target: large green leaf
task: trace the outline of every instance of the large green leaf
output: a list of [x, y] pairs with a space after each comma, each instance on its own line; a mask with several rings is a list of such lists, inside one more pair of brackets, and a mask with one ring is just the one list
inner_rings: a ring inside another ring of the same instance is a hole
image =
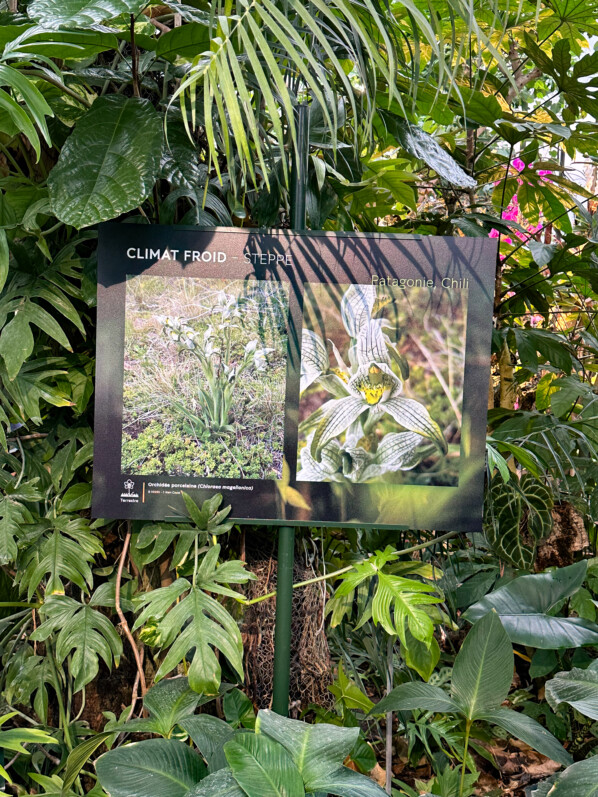
[[224, 751], [224, 745], [234, 737], [235, 731], [224, 721], [207, 714], [199, 714], [182, 720], [178, 723], [189, 735], [206, 761], [210, 772], [215, 772], [226, 767], [227, 763]]
[[553, 735], [534, 719], [526, 715], [507, 708], [498, 708], [491, 711], [479, 713], [477, 718], [499, 726], [510, 734], [523, 741], [542, 754], [566, 766], [571, 763], [572, 757], [562, 746]]
[[396, 687], [378, 703], [374, 707], [370, 713], [379, 714], [391, 711], [412, 711], [416, 710], [449, 713], [460, 713], [459, 705], [443, 690], [439, 687], [429, 684], [416, 682], [402, 684]]
[[345, 767], [341, 767], [331, 773], [327, 774], [320, 780], [316, 780], [313, 784], [312, 793], [335, 795], [339, 797], [383, 797], [387, 793], [371, 779]]
[[79, 228], [114, 218], [138, 206], [150, 192], [158, 173], [163, 135], [161, 119], [149, 101], [120, 95], [112, 95], [98, 98], [90, 109], [77, 123], [75, 129], [63, 147], [59, 160], [50, 174], [48, 183], [53, 210], [62, 221]]
[[48, 28], [71, 27], [88, 27], [116, 17], [122, 14], [132, 14], [137, 15], [146, 4], [145, 0], [33, 0], [28, 9], [29, 15]]
[[559, 705], [564, 702], [570, 705], [582, 714], [594, 720], [598, 720], [598, 663], [594, 662], [586, 669], [574, 668], [570, 671], [557, 673], [554, 678], [546, 682], [546, 698], [555, 712]]
[[[158, 620], [157, 632], [161, 647], [167, 647], [168, 651], [156, 675], [158, 681], [194, 652], [188, 673], [189, 683], [192, 689], [203, 694], [218, 694], [222, 669], [213, 649], [220, 650], [241, 678], [243, 677], [242, 658], [243, 649], [241, 635], [236, 621], [223, 606], [208, 593], [218, 594], [238, 599], [240, 594], [228, 588], [227, 583], [244, 583], [254, 576], [245, 570], [241, 562], [232, 560], [218, 566], [219, 545], [214, 545], [204, 556], [197, 570], [195, 587], [187, 579], [178, 579], [170, 585], [141, 595], [138, 600], [143, 607], [133, 627], [138, 628], [150, 620]], [[214, 523], [218, 524], [219, 511], [213, 518]], [[195, 513], [201, 512], [191, 501]], [[209, 512], [208, 528], [212, 519]]]
[[305, 793], [302, 778], [292, 758], [283, 746], [264, 734], [242, 733], [226, 743], [224, 747], [225, 754], [235, 779], [249, 797], [302, 797]]
[[302, 777], [307, 792], [318, 791], [317, 785], [325, 778], [338, 770], [353, 748], [359, 735], [359, 728], [344, 728], [326, 724], [311, 725], [281, 717], [269, 710], [261, 710], [258, 714], [255, 732], [265, 734], [285, 747], [290, 754]]
[[453, 668], [452, 685], [452, 696], [467, 718], [472, 720], [482, 713], [497, 708], [507, 697], [513, 676], [514, 666], [513, 650], [507, 634], [496, 612], [489, 612], [472, 627], [457, 655]]
[[56, 595], [46, 599], [41, 611], [44, 621], [31, 635], [30, 639], [34, 641], [45, 641], [52, 636], [55, 641], [57, 658], [60, 664], [71, 654], [70, 672], [74, 679], [74, 690], [78, 691], [96, 677], [99, 667], [98, 657], [102, 658], [108, 667], [112, 666], [113, 658], [117, 663], [122, 651], [122, 642], [114, 627], [105, 615], [88, 605], [80, 603], [69, 597]]
[[494, 591], [468, 609], [464, 616], [472, 623], [492, 610], [497, 612], [512, 642], [542, 649], [555, 649], [598, 644], [598, 625], [584, 619], [553, 616], [547, 613], [558, 603], [574, 594], [582, 585], [587, 569], [587, 561], [581, 561], [573, 565], [546, 573], [522, 576]]
[[221, 769], [203, 780], [188, 792], [186, 797], [247, 797], [246, 792], [239, 786], [230, 769]]
[[154, 685], [146, 694], [143, 701], [144, 707], [150, 716], [132, 720], [122, 726], [124, 730], [135, 732], [155, 733], [165, 737], [169, 737], [174, 727], [184, 719], [192, 716], [200, 701], [200, 695], [191, 689], [187, 677], [177, 677], [166, 679]]
[[597, 797], [598, 793], [598, 757], [594, 756], [582, 761], [576, 762], [563, 772], [558, 778], [552, 790], [547, 793], [552, 797]]
[[206, 768], [200, 757], [192, 748], [180, 741], [167, 739], [152, 739], [119, 747], [104, 754], [96, 762], [96, 769], [100, 783], [105, 791], [112, 797], [182, 797], [206, 775]]

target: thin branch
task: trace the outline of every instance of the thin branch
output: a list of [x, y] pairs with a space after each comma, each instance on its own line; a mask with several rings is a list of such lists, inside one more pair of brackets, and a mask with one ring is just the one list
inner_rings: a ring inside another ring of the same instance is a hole
[[[403, 555], [416, 552], [446, 541], [462, 533], [453, 531], [439, 537], [417, 545], [401, 550], [394, 551], [395, 554]], [[354, 569], [355, 565], [353, 564], [343, 568], [324, 575], [293, 584], [293, 589], [295, 589], [335, 578]], [[274, 591], [247, 601], [240, 595], [239, 602], [246, 606], [252, 605], [268, 599], [276, 597], [276, 591]], [[366, 562], [375, 555], [373, 554], [356, 564], [361, 564]]]
[[[141, 696], [145, 695], [146, 691], [146, 685], [143, 667], [143, 654], [139, 650], [132, 634], [121, 606], [120, 599], [122, 575], [125, 561], [131, 538], [131, 526], [129, 522], [118, 568], [115, 587], [115, 607], [124, 632], [130, 644], [134, 655], [141, 688]], [[134, 692], [132, 698], [133, 705], [137, 698], [136, 691], [137, 681], [134, 686]]]

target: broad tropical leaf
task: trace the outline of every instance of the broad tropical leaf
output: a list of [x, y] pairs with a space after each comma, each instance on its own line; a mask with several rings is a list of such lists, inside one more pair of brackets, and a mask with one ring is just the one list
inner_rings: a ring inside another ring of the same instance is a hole
[[413, 711], [417, 710], [447, 713], [459, 713], [459, 706], [442, 688], [429, 684], [413, 682], [399, 685], [374, 706], [370, 713], [380, 714], [392, 711]]
[[359, 728], [345, 728], [324, 724], [311, 725], [281, 717], [269, 710], [263, 710], [258, 713], [256, 733], [266, 735], [286, 748], [302, 776], [306, 792], [319, 791], [318, 784], [338, 770], [355, 745], [359, 734]]
[[85, 604], [80, 603], [70, 597], [54, 595], [46, 600], [40, 612], [44, 621], [31, 635], [32, 641], [44, 641], [53, 635], [56, 646], [56, 658], [60, 664], [71, 654], [70, 670], [74, 680], [74, 688], [77, 692], [96, 677], [99, 667], [99, 656], [110, 669], [114, 659], [117, 663], [122, 651], [122, 642], [115, 628], [105, 615]]
[[75, 129], [63, 147], [60, 157], [49, 178], [50, 195], [54, 212], [61, 220], [78, 228], [84, 227], [114, 218], [138, 206], [148, 195], [158, 174], [163, 133], [160, 117], [149, 101], [116, 95], [97, 98], [92, 107], [77, 123]]
[[552, 615], [548, 613], [556, 604], [572, 595], [581, 587], [587, 571], [587, 561], [583, 560], [576, 564], [546, 573], [522, 576], [492, 592], [467, 610], [464, 616], [472, 622], [493, 610], [497, 612], [512, 642], [547, 650], [595, 644], [598, 643], [598, 625], [587, 620]]
[[597, 797], [598, 793], [598, 759], [593, 756], [585, 760], [574, 763], [560, 775], [558, 776], [555, 784], [550, 791], [546, 792], [551, 797], [592, 797]]
[[28, 9], [29, 15], [48, 28], [71, 27], [90, 27], [94, 25], [114, 18], [122, 14], [132, 14], [137, 15], [145, 5], [144, 0], [33, 0]]
[[119, 747], [104, 754], [96, 762], [96, 769], [101, 786], [112, 797], [184, 797], [206, 774], [206, 768], [199, 755], [190, 747], [179, 740], [163, 739], [151, 739]]
[[213, 773], [227, 767], [227, 762], [224, 751], [224, 745], [235, 736], [235, 731], [224, 721], [207, 714], [201, 714], [182, 719], [178, 723], [189, 735], [206, 761], [209, 771]]
[[233, 739], [225, 743], [224, 749], [227, 760], [236, 781], [247, 794], [263, 797], [302, 797], [305, 793], [302, 779], [298, 769], [284, 746], [263, 734], [252, 734], [246, 733], [238, 735]]
[[[139, 628], [150, 620], [158, 620], [156, 629], [158, 644], [168, 650], [156, 676], [157, 681], [171, 671], [194, 650], [193, 658], [188, 671], [189, 684], [193, 690], [205, 694], [217, 694], [221, 678], [221, 668], [213, 649], [220, 650], [241, 678], [243, 677], [242, 660], [243, 647], [240, 633], [237, 623], [220, 603], [208, 594], [208, 592], [239, 599], [239, 594], [227, 587], [227, 583], [244, 583], [254, 577], [239, 562], [232, 560], [218, 566], [219, 545], [214, 545], [204, 556], [197, 570], [195, 586], [185, 579], [178, 579], [170, 585], [144, 594], [137, 599], [143, 608], [136, 621], [134, 628]], [[208, 525], [213, 521], [219, 529], [218, 513], [213, 517], [210, 509], [206, 521]], [[189, 500], [187, 509], [198, 514], [198, 508]], [[203, 518], [198, 515], [196, 522], [203, 523]]]
[[534, 719], [526, 715], [507, 708], [498, 708], [491, 711], [479, 713], [477, 718], [499, 726], [510, 734], [523, 741], [542, 754], [566, 766], [572, 762], [572, 757], [562, 746], [553, 735]]
[[594, 720], [598, 720], [598, 665], [594, 662], [586, 669], [574, 668], [570, 671], [557, 673], [555, 677], [546, 682], [546, 698], [555, 712], [561, 703], [567, 703], [582, 714]]
[[246, 792], [240, 788], [230, 769], [221, 769], [203, 780], [188, 792], [186, 797], [247, 797]]
[[451, 693], [455, 701], [468, 719], [473, 720], [483, 713], [498, 708], [507, 696], [513, 676], [514, 666], [513, 650], [507, 634], [496, 612], [489, 612], [471, 628], [454, 662]]

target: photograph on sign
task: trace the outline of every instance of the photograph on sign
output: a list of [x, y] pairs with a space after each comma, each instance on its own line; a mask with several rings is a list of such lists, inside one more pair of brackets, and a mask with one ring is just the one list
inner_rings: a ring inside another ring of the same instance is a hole
[[96, 446], [93, 511], [96, 516], [176, 520], [184, 514], [183, 491], [199, 502], [219, 491], [238, 521], [303, 525], [345, 525], [474, 531], [481, 526], [495, 244], [490, 240], [365, 234], [302, 233], [108, 224], [100, 231], [96, 412]]
[[127, 278], [126, 291], [122, 445], [122, 470], [123, 474], [267, 479], [282, 479], [287, 349], [288, 287], [285, 283], [140, 275]]
[[319, 285], [305, 285], [301, 356], [299, 447], [297, 480], [343, 483], [381, 481], [397, 484], [457, 485], [459, 477], [467, 290], [435, 292], [432, 287], [417, 287], [407, 293], [392, 287], [384, 289], [374, 285]]

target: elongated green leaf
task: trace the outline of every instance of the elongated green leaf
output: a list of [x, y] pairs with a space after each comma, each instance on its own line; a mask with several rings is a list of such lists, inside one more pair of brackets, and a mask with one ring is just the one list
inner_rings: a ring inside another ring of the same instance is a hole
[[559, 705], [564, 702], [570, 705], [582, 714], [594, 720], [598, 720], [598, 669], [594, 663], [586, 669], [574, 668], [570, 671], [557, 673], [554, 678], [546, 682], [546, 698], [555, 712]]
[[460, 711], [459, 706], [446, 692], [439, 687], [429, 684], [414, 682], [399, 685], [374, 706], [370, 713], [381, 714], [391, 711], [412, 711], [416, 710], [449, 713], [456, 713]]
[[207, 763], [209, 771], [213, 773], [226, 767], [227, 763], [223, 746], [235, 736], [235, 731], [224, 721], [206, 714], [201, 714], [183, 719], [178, 724], [188, 733]]
[[305, 793], [302, 778], [290, 755], [282, 745], [265, 735], [247, 733], [238, 735], [234, 739], [227, 742], [224, 747], [225, 754], [235, 779], [245, 792], [252, 797], [302, 797]]
[[75, 747], [69, 754], [67, 759], [62, 788], [62, 794], [66, 795], [75, 781], [81, 770], [95, 751], [112, 735], [111, 731], [99, 733], [87, 739]]
[[552, 797], [596, 797], [598, 794], [598, 758], [594, 757], [574, 763], [559, 776], [552, 790], [547, 793]]
[[192, 59], [210, 48], [210, 30], [208, 25], [196, 22], [191, 23], [178, 27], [160, 36], [155, 55], [171, 60], [181, 57]]
[[453, 669], [452, 686], [452, 696], [468, 719], [473, 720], [480, 714], [499, 707], [507, 696], [513, 676], [514, 666], [513, 650], [507, 634], [496, 612], [490, 612], [475, 624], [470, 631], [457, 655]]
[[323, 777], [320, 781], [316, 781], [313, 785], [313, 791], [317, 793], [335, 795], [339, 797], [383, 797], [387, 793], [371, 779], [345, 767], [340, 767], [339, 769]]
[[5, 229], [3, 227], [0, 231], [0, 292], [2, 291], [8, 277], [9, 269], [9, 251], [7, 238]]
[[0, 354], [4, 359], [9, 380], [15, 379], [23, 364], [32, 353], [34, 342], [27, 315], [18, 310], [10, 322], [4, 326], [0, 335]]
[[96, 762], [96, 769], [100, 783], [111, 797], [184, 797], [206, 774], [206, 768], [200, 757], [192, 748], [180, 741], [167, 739], [152, 739], [119, 747], [104, 754]]
[[247, 793], [239, 786], [230, 769], [221, 769], [203, 780], [187, 793], [186, 797], [247, 797]]
[[116, 95], [97, 98], [92, 107], [79, 121], [63, 148], [58, 162], [50, 174], [49, 187], [53, 210], [61, 220], [78, 228], [83, 227], [113, 218], [138, 206], [150, 192], [158, 173], [163, 136], [161, 119], [149, 101]]
[[88, 27], [116, 17], [122, 14], [132, 14], [137, 15], [145, 5], [145, 0], [33, 0], [28, 9], [29, 15], [48, 28], [73, 27]]
[[491, 711], [479, 713], [477, 718], [497, 725], [524, 742], [545, 756], [566, 766], [572, 762], [572, 757], [562, 746], [555, 737], [534, 719], [524, 714], [505, 708], [498, 708]]
[[256, 733], [265, 734], [286, 748], [302, 776], [307, 792], [318, 791], [315, 784], [327, 776], [338, 770], [355, 745], [359, 734], [359, 728], [343, 728], [326, 724], [311, 725], [281, 717], [271, 711], [263, 710], [258, 713]]
[[468, 609], [464, 616], [472, 622], [494, 609], [498, 614], [512, 642], [542, 649], [555, 649], [598, 644], [598, 625], [588, 620], [548, 615], [548, 611], [560, 601], [574, 594], [582, 585], [587, 569], [587, 561], [583, 560], [576, 564], [546, 573], [522, 576], [491, 593]]

